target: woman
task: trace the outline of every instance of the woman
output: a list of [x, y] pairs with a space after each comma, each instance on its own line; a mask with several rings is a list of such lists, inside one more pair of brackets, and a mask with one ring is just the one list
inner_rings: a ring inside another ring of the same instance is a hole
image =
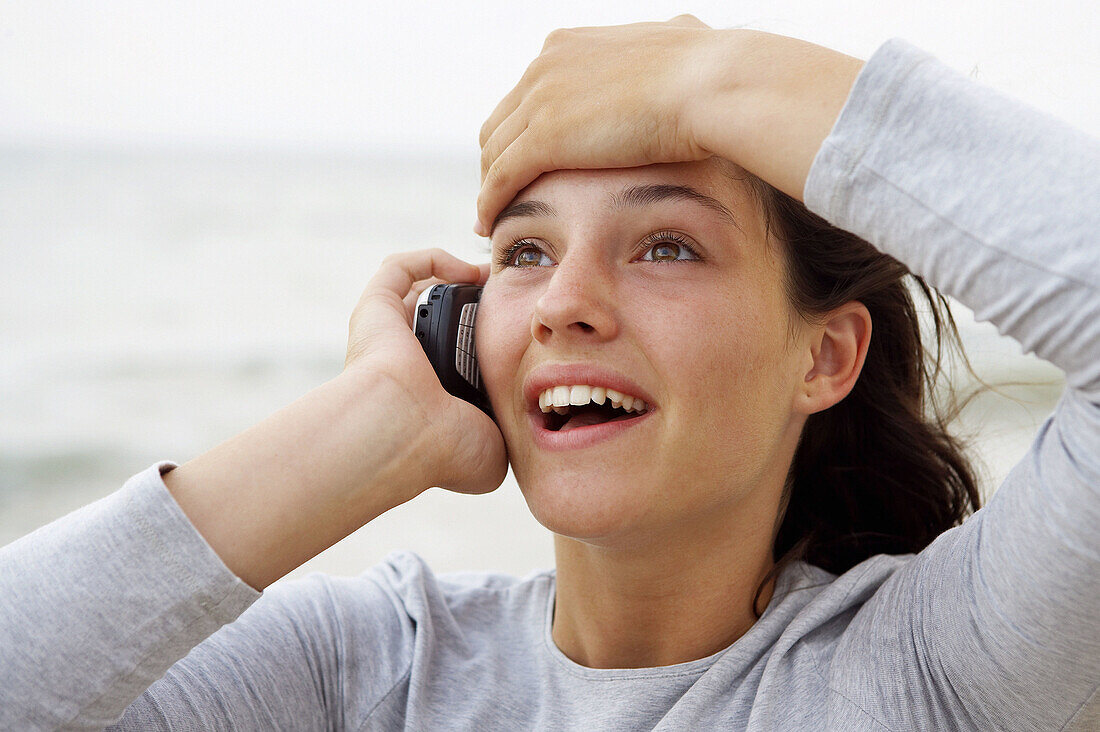
[[[205, 727], [813, 729], [1088, 728], [1097, 722], [1100, 475], [1096, 205], [1096, 142], [971, 83], [902, 41], [887, 42], [865, 64], [809, 44], [751, 31], [712, 31], [680, 18], [675, 22], [558, 33], [486, 125], [478, 230], [493, 237], [491, 273], [433, 251], [387, 259], [353, 313], [345, 373], [244, 434], [187, 464], [153, 466], [114, 495], [5, 549], [2, 580], [5, 726], [161, 725], [177, 719]], [[872, 242], [1067, 371], [1068, 391], [1031, 450], [987, 508], [933, 540], [978, 502], [967, 465], [939, 424], [923, 420], [916, 318], [900, 283], [905, 268], [798, 208], [803, 194], [810, 210]], [[468, 492], [492, 490], [504, 476], [505, 450], [534, 515], [556, 533], [557, 570], [522, 579], [465, 575], [437, 578], [413, 556], [401, 553], [356, 579], [318, 578], [274, 588], [245, 612], [267, 584], [389, 508], [437, 484]], [[476, 343], [496, 421], [442, 392], [408, 325], [417, 292], [435, 280], [485, 282]]]

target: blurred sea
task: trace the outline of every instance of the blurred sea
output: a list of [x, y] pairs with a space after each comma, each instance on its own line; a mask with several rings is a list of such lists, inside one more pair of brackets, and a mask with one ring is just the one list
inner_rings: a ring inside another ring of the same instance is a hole
[[[259, 151], [0, 148], [0, 546], [118, 487], [126, 478], [162, 458], [182, 463], [252, 424], [339, 373], [343, 363], [348, 315], [381, 258], [392, 252], [438, 245], [473, 262], [487, 259], [482, 243], [471, 233], [478, 182], [476, 157], [418, 159]], [[553, 564], [549, 534], [532, 519], [511, 477], [503, 488], [485, 497], [458, 496], [437, 489], [388, 513], [291, 575], [317, 569], [337, 573], [357, 573], [399, 547], [419, 551], [436, 570], [497, 570], [519, 574]], [[1021, 350], [960, 307], [956, 311], [973, 364], [986, 382], [1029, 382], [975, 399], [958, 423], [961, 433], [976, 434], [988, 494], [1023, 452], [1062, 389], [1062, 372]]]

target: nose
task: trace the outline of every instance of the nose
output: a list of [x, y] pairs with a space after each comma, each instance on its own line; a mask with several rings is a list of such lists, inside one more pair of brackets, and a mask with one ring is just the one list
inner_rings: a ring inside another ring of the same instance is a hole
[[532, 335], [535, 340], [545, 345], [560, 339], [600, 342], [612, 339], [618, 334], [618, 323], [612, 279], [603, 264], [590, 259], [566, 256], [556, 267], [546, 286], [536, 302], [532, 322]]

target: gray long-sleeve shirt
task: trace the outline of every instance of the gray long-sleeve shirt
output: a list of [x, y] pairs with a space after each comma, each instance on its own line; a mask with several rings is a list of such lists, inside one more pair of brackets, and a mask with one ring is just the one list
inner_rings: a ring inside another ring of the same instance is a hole
[[668, 667], [618, 670], [585, 668], [564, 657], [549, 637], [555, 577], [551, 570], [520, 579], [486, 574], [434, 575], [416, 556], [401, 552], [357, 578], [313, 577], [271, 588], [261, 597], [231, 574], [189, 523], [162, 484], [163, 463], [136, 476], [119, 492], [23, 538], [0, 552], [0, 728], [100, 727], [117, 722], [124, 728], [358, 729], [447, 728], [709, 729], [1100, 729], [1100, 246], [1100, 144], [1077, 130], [968, 80], [899, 38], [880, 46], [861, 72], [839, 119], [813, 163], [803, 196], [810, 209], [890, 253], [1067, 374], [1067, 390], [1027, 454], [984, 509], [915, 556], [875, 556], [838, 577], [801, 563], [784, 571], [764, 616], [729, 648], [707, 658]]

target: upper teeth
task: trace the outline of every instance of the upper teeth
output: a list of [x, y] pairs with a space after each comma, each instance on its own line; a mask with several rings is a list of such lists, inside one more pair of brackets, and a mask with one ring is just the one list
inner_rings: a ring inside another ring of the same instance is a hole
[[539, 406], [544, 413], [552, 410], [560, 414], [568, 413], [568, 406], [582, 406], [593, 402], [602, 406], [606, 401], [610, 401], [612, 406], [630, 412], [644, 412], [647, 404], [641, 399], [609, 388], [584, 385], [562, 385], [548, 388], [539, 395]]

